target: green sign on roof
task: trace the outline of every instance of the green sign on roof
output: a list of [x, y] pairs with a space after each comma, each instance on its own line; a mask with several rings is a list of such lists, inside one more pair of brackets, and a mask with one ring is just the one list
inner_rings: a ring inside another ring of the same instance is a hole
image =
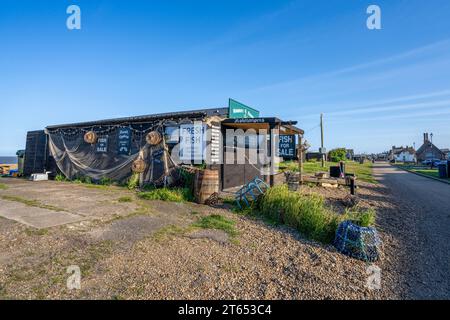
[[229, 99], [229, 118], [258, 118], [260, 114], [258, 110], [252, 108], [232, 99]]

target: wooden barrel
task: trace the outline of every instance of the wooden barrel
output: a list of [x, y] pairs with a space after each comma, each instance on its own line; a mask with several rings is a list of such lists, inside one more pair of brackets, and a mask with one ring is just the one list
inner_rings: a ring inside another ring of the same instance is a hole
[[194, 190], [195, 200], [197, 203], [204, 204], [213, 194], [218, 193], [219, 189], [219, 170], [212, 170], [206, 169], [204, 170], [199, 170], [196, 172], [194, 184]]

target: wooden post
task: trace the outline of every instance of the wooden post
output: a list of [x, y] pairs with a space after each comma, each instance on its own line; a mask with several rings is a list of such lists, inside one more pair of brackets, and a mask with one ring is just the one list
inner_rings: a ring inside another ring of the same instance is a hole
[[303, 175], [302, 177], [303, 169], [303, 150], [302, 139], [302, 135], [300, 134], [298, 134], [298, 153], [299, 171], [299, 184], [302, 185], [303, 181]]
[[168, 148], [166, 144], [164, 136], [163, 137], [162, 144], [163, 148], [164, 168], [165, 180], [164, 185], [166, 188], [167, 177], [168, 179], [169, 174], [168, 157], [168, 152], [169, 154]]
[[350, 191], [351, 195], [355, 195], [356, 193], [356, 177], [350, 177]]
[[321, 163], [322, 167], [325, 167], [325, 155], [323, 154], [324, 144], [324, 139], [323, 122], [323, 115], [321, 112], [320, 119], [321, 137]]
[[[142, 173], [139, 173], [139, 187], [142, 188], [143, 188], [144, 182], [144, 172], [140, 172]], [[142, 159], [146, 159], [146, 157], [145, 157], [147, 153], [145, 149], [143, 148], [141, 148], [139, 152], [139, 154], [138, 158]]]

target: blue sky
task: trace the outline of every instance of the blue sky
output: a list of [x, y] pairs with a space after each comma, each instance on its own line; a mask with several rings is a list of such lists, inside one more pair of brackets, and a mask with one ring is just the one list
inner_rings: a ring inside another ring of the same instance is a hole
[[[264, 116], [277, 116], [285, 120], [298, 120], [314, 150], [320, 142], [319, 115], [323, 111], [325, 122], [325, 144], [328, 149], [343, 146], [362, 152], [377, 152], [389, 149], [393, 145], [420, 145], [423, 132], [433, 132], [434, 142], [441, 148], [450, 147], [450, 3], [446, 0], [408, 0], [382, 1], [346, 0], [270, 1], [266, 0], [188, 1], [100, 1], [52, 0], [42, 1], [1, 0], [0, 6], [0, 108], [2, 117], [0, 127], [0, 155], [10, 155], [24, 147], [26, 132], [53, 124], [208, 107], [224, 107], [230, 97], [259, 109]], [[382, 30], [371, 31], [366, 28], [366, 9], [371, 4], [380, 5], [382, 12]], [[82, 29], [69, 31], [66, 27], [66, 7], [72, 4], [80, 5], [82, 15]]]

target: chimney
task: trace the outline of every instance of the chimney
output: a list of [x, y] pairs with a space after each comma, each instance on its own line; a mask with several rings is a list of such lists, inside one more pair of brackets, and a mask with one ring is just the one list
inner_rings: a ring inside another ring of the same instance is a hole
[[425, 143], [429, 141], [428, 138], [428, 133], [424, 133], [424, 143]]

